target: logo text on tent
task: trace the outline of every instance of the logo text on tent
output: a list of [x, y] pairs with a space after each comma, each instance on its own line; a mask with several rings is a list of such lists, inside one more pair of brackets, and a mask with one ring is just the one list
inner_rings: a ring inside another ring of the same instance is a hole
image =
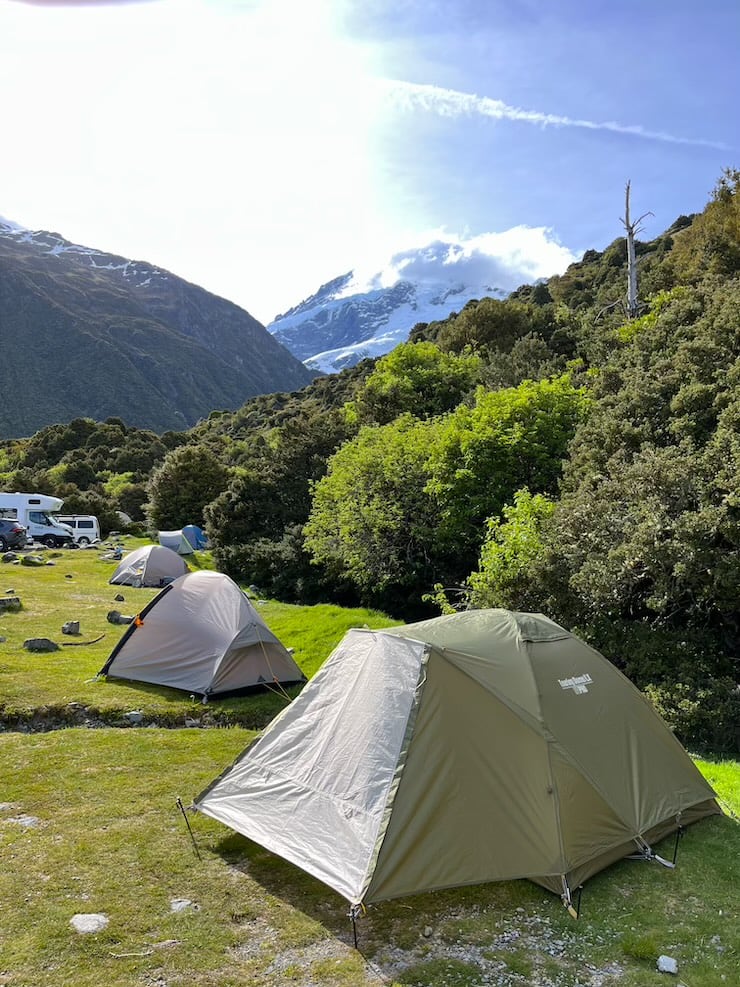
[[558, 680], [561, 687], [564, 690], [572, 689], [575, 695], [584, 694], [588, 692], [587, 685], [594, 682], [589, 674], [583, 674], [583, 675], [571, 677], [563, 680]]

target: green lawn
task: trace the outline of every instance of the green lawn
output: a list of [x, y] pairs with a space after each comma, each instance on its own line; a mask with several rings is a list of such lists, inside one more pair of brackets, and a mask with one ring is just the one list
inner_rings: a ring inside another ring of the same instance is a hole
[[[7, 723], [27, 723], [40, 716], [78, 723], [87, 715], [116, 725], [126, 711], [137, 709], [145, 714], [147, 721], [169, 726], [183, 724], [185, 717], [201, 716], [206, 721], [262, 728], [282, 707], [284, 699], [277, 695], [221, 700], [204, 707], [179, 691], [125, 682], [94, 680], [126, 628], [106, 621], [111, 609], [133, 616], [159, 591], [151, 589], [111, 586], [108, 582], [117, 565], [104, 551], [90, 550], [43, 552], [43, 559], [54, 564], [38, 568], [0, 563], [0, 598], [11, 588], [22, 601], [21, 611], [0, 615], [0, 635], [8, 640], [0, 645], [0, 714]], [[359, 626], [382, 627], [398, 623], [379, 613], [363, 609], [352, 610], [325, 604], [307, 608], [266, 601], [254, 601], [267, 623], [287, 647], [293, 647], [295, 660], [310, 678], [349, 628]], [[48, 637], [60, 646], [60, 651], [38, 654], [23, 649], [24, 640], [35, 637]], [[69, 620], [80, 621], [80, 638], [62, 635], [60, 628]], [[191, 568], [212, 566], [207, 552], [189, 558]], [[126, 540], [127, 551], [146, 543], [142, 538]], [[80, 704], [85, 713], [68, 704]], [[122, 602], [114, 600], [117, 594], [125, 597]]]
[[[689, 829], [681, 843], [676, 871], [635, 861], [623, 861], [586, 882], [580, 920], [572, 920], [556, 898], [525, 880], [453, 890], [375, 905], [359, 921], [360, 951], [354, 951], [346, 903], [321, 883], [206, 817], [189, 814], [201, 859], [197, 858], [175, 798], [188, 804], [256, 735], [246, 725], [259, 725], [285, 702], [277, 697], [248, 697], [203, 707], [172, 691], [90, 680], [124, 629], [106, 623], [107, 610], [138, 611], [153, 591], [124, 589], [125, 603], [112, 602], [117, 589], [106, 584], [113, 564], [99, 561], [97, 552], [68, 552], [41, 570], [2, 565], [0, 592], [12, 587], [23, 600], [23, 611], [0, 617], [0, 685], [5, 703], [0, 736], [0, 984], [9, 987], [213, 987], [307, 985], [366, 987], [373, 985], [546, 987], [653, 987], [671, 982], [689, 987], [733, 987], [739, 982], [740, 938], [737, 905], [740, 882], [740, 824], [728, 815], [705, 820]], [[267, 602], [260, 605], [268, 623], [295, 652], [302, 669], [311, 675], [349, 626], [392, 624], [381, 615], [329, 606], [302, 608]], [[28, 733], [11, 727], [33, 723], [39, 709], [63, 711], [70, 701], [100, 712], [110, 725], [95, 729], [80, 727]], [[740, 763], [705, 760], [696, 762], [730, 810], [740, 814]], [[21, 647], [26, 636], [48, 636], [62, 644], [61, 624], [79, 618], [84, 642], [105, 632], [103, 642], [44, 655], [31, 655]], [[80, 936], [69, 924], [75, 913], [104, 913], [110, 922], [102, 932]], [[131, 708], [145, 711], [148, 726], [120, 729], [115, 719]], [[661, 952], [678, 959], [678, 978], [658, 973], [654, 963]], [[203, 730], [179, 726], [194, 711], [204, 721], [239, 724]], [[173, 899], [189, 899], [193, 905], [173, 913]], [[660, 849], [671, 856], [672, 838]]]

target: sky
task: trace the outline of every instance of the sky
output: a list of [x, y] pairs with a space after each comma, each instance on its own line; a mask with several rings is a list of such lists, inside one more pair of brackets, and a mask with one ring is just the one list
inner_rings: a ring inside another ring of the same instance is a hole
[[740, 4], [735, 0], [253, 0], [0, 0], [0, 216], [32, 229], [50, 229], [79, 244], [153, 263], [237, 303], [265, 324], [351, 268], [359, 277], [448, 276], [486, 278], [486, 264], [524, 282], [559, 272], [589, 248], [601, 249], [622, 233], [625, 182], [631, 180], [633, 214], [646, 213], [643, 237], [657, 236], [681, 214], [702, 210], [723, 168], [740, 166], [739, 60]]

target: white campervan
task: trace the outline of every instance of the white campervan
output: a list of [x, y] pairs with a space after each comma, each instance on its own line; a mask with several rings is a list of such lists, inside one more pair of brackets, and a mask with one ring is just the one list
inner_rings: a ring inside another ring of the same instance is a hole
[[64, 501], [59, 498], [33, 493], [8, 493], [0, 492], [0, 516], [14, 519], [27, 528], [27, 537], [50, 547], [58, 547], [69, 544], [74, 540], [71, 527], [60, 523], [53, 513], [61, 509]]
[[56, 520], [61, 523], [67, 525], [72, 529], [73, 539], [79, 546], [88, 545], [100, 540], [100, 529], [97, 517], [90, 515], [56, 515]]

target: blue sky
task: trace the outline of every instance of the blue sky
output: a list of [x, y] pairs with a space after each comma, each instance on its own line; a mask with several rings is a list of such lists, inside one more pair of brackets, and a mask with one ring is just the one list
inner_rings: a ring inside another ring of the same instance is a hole
[[655, 213], [644, 223], [647, 238], [662, 232], [679, 214], [701, 209], [723, 167], [739, 165], [740, 125], [737, 111], [740, 5], [734, 0], [587, 0], [395, 0], [144, 0], [122, 3], [5, 1], [0, 7], [0, 95], [3, 111], [0, 215], [26, 226], [56, 230], [73, 241], [159, 264], [243, 306], [265, 323], [347, 269], [398, 272], [391, 259], [431, 241], [455, 243], [458, 257], [490, 258], [526, 279], [556, 272], [589, 247], [602, 248], [620, 233], [625, 181], [632, 179], [634, 211]]

